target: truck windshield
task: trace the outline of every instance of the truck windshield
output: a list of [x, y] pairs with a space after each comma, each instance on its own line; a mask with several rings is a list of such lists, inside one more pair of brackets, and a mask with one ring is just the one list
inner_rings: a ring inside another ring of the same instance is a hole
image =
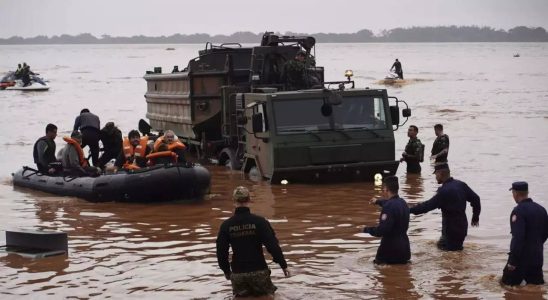
[[388, 126], [386, 122], [385, 108], [381, 97], [344, 97], [341, 104], [332, 106], [333, 112], [330, 116], [326, 117], [322, 115], [321, 108], [324, 103], [323, 99], [319, 98], [314, 98], [299, 100], [279, 100], [273, 102], [276, 127], [278, 134], [303, 131], [304, 132], [335, 130], [374, 129], [386, 129]]

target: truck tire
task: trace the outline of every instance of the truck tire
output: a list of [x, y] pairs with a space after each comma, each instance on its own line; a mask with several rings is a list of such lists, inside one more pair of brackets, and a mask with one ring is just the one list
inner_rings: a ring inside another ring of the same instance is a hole
[[219, 165], [224, 165], [231, 169], [232, 170], [240, 170], [241, 168], [241, 163], [234, 150], [229, 148], [225, 148], [219, 153], [218, 158]]

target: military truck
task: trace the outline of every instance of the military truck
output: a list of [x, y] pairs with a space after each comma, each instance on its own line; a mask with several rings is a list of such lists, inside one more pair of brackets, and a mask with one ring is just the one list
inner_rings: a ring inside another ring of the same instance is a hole
[[[260, 46], [244, 47], [238, 44], [214, 45], [210, 43], [180, 72], [162, 73], [160, 68], [147, 72], [144, 78], [147, 82], [146, 103], [150, 127], [159, 131], [171, 129], [201, 158], [247, 173], [252, 172], [275, 183], [287, 182], [372, 180], [375, 174], [395, 174], [399, 164], [395, 157], [395, 144], [393, 131], [400, 127], [400, 103], [406, 104], [402, 112], [406, 122], [411, 113], [405, 102], [394, 97], [389, 97], [384, 89], [355, 88], [355, 83], [351, 80], [352, 72], [348, 70], [343, 81], [324, 82], [324, 68], [315, 65], [315, 39], [311, 37], [280, 36], [267, 32], [263, 36]], [[308, 85], [306, 89], [292, 90], [284, 80], [284, 66], [300, 51], [306, 51], [304, 76]]]

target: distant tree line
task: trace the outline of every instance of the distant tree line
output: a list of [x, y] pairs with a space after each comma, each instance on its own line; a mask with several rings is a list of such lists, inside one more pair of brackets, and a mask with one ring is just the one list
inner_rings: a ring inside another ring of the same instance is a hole
[[[315, 33], [311, 34], [287, 32], [280, 35], [297, 35], [314, 36], [319, 43], [348, 43], [371, 42], [403, 43], [408, 42], [548, 42], [548, 34], [544, 28], [519, 26], [508, 30], [495, 29], [488, 27], [466, 26], [441, 26], [437, 27], [422, 27], [398, 28], [382, 31], [379, 35], [375, 35], [371, 30], [364, 29], [354, 33]], [[74, 36], [64, 34], [59, 36], [38, 36], [31, 38], [24, 38], [16, 36], [5, 39], [0, 39], [0, 45], [29, 44], [188, 44], [212, 42], [217, 43], [237, 42], [242, 43], [258, 43], [263, 33], [237, 32], [230, 35], [213, 35], [197, 33], [188, 35], [176, 34], [169, 36], [150, 37], [141, 35], [129, 37], [115, 37], [108, 35], [103, 35], [99, 38], [87, 33]]]

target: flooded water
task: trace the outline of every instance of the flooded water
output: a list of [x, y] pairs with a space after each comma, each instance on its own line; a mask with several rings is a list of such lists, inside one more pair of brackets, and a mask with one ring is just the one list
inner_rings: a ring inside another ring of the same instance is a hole
[[[17, 229], [61, 230], [69, 234], [69, 256], [34, 260], [0, 252], [0, 299], [37, 298], [86, 298], [231, 299], [230, 285], [216, 265], [215, 238], [221, 222], [232, 214], [231, 190], [238, 185], [249, 186], [253, 197], [252, 211], [268, 218], [275, 229], [293, 274], [291, 278], [284, 278], [280, 267], [270, 262], [274, 282], [278, 286], [277, 299], [417, 299], [431, 298], [536, 299], [546, 296], [546, 287], [503, 288], [498, 284], [507, 256], [510, 241], [509, 214], [515, 205], [508, 190], [512, 181], [527, 180], [534, 200], [548, 208], [548, 84], [548, 44], [469, 44], [318, 44], [316, 53], [318, 64], [325, 66], [327, 80], [341, 80], [346, 69], [353, 69], [358, 87], [387, 88], [390, 95], [406, 100], [414, 111], [409, 123], [420, 127], [419, 137], [429, 150], [434, 139], [433, 124], [442, 123], [451, 139], [449, 159], [453, 176], [466, 182], [481, 196], [482, 208], [479, 228], [470, 228], [463, 253], [445, 253], [436, 249], [435, 242], [440, 235], [441, 215], [438, 211], [412, 218], [409, 231], [413, 262], [405, 266], [376, 266], [372, 263], [380, 240], [360, 233], [364, 225], [375, 225], [379, 210], [367, 201], [380, 192], [372, 183], [358, 183], [323, 185], [270, 185], [266, 182], [253, 182], [221, 167], [208, 167], [212, 173], [212, 193], [200, 204], [171, 203], [159, 204], [90, 203], [77, 198], [59, 197], [12, 187], [10, 174], [23, 165], [32, 165], [32, 146], [49, 122], [57, 124], [60, 136], [70, 133], [76, 115], [84, 106], [100, 116], [103, 123], [114, 120], [126, 134], [146, 112], [144, 72], [158, 66], [169, 72], [173, 65], [184, 66], [204, 45], [114, 45], [0, 46], [0, 71], [13, 70], [17, 63], [26, 62], [50, 81], [51, 91], [42, 93], [0, 90], [0, 230]], [[434, 194], [438, 186], [431, 172], [432, 166], [425, 161], [422, 176], [406, 176], [404, 164], [399, 169], [401, 196], [411, 203], [427, 200]], [[396, 56], [402, 62], [406, 83], [399, 85], [379, 86]], [[396, 132], [396, 153], [402, 153], [407, 140], [406, 126]], [[0, 245], [5, 243], [1, 232]], [[164, 51], [173, 46], [176, 51]]]

